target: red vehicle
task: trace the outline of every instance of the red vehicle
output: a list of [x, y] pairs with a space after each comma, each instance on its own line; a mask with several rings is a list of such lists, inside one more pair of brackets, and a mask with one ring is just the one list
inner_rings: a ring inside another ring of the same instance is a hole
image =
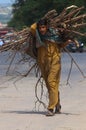
[[0, 32], [0, 37], [8, 33], [8, 31], [2, 30]]

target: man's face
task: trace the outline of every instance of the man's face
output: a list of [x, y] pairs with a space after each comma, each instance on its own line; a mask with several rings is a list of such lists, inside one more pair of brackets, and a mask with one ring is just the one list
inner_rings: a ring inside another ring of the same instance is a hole
[[45, 25], [39, 25], [39, 32], [43, 35], [45, 35], [47, 31], [47, 26]]

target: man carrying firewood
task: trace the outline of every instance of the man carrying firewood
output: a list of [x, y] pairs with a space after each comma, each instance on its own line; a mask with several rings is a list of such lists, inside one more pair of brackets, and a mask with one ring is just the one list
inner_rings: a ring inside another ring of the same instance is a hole
[[[60, 113], [61, 107], [60, 102], [59, 91], [59, 87], [61, 68], [61, 48], [63, 48], [72, 41], [67, 39], [72, 39], [77, 43], [77, 40], [74, 40], [76, 37], [77, 36], [85, 36], [86, 38], [86, 32], [83, 33], [83, 27], [85, 27], [86, 25], [86, 13], [84, 14], [81, 13], [82, 9], [84, 9], [84, 7], [78, 7], [74, 5], [73, 5], [66, 8], [64, 8], [62, 12], [58, 15], [57, 11], [56, 10], [52, 10], [43, 16], [41, 20], [34, 24], [29, 28], [27, 28], [18, 32], [15, 32], [14, 35], [15, 36], [13, 40], [9, 43], [0, 47], [0, 51], [2, 52], [6, 50], [17, 50], [15, 51], [17, 54], [17, 51], [26, 53], [27, 54], [34, 58], [36, 57], [37, 61], [38, 64], [41, 71], [42, 76], [46, 84], [47, 89], [49, 94], [49, 99], [48, 110], [46, 115], [49, 116], [53, 116], [55, 112], [56, 113]], [[31, 70], [31, 69], [24, 75], [26, 76], [28, 75]], [[36, 47], [34, 50], [33, 47]], [[35, 53], [35, 57], [34, 55]]]
[[39, 20], [38, 23], [33, 24], [31, 27], [31, 32], [33, 36], [34, 36], [36, 40], [37, 56], [37, 60], [39, 67], [41, 71], [42, 76], [44, 80], [45, 81], [49, 96], [49, 101], [48, 110], [46, 114], [46, 116], [52, 116], [56, 113], [60, 113], [61, 109], [59, 93], [59, 84], [60, 80], [61, 66], [61, 48], [65, 47], [71, 40], [66, 41], [65, 43], [61, 43], [62, 41], [62, 40], [59, 36], [59, 32], [57, 36], [57, 30], [50, 28], [48, 28], [48, 23], [46, 19], [41, 19], [43, 20]]

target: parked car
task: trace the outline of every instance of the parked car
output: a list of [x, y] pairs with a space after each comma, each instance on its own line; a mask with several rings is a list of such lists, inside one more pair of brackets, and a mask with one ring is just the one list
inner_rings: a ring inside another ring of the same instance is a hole
[[83, 52], [84, 48], [84, 42], [83, 44], [80, 40], [79, 42], [78, 40], [79, 46], [75, 46], [77, 45], [73, 42], [69, 43], [66, 47], [70, 52]]

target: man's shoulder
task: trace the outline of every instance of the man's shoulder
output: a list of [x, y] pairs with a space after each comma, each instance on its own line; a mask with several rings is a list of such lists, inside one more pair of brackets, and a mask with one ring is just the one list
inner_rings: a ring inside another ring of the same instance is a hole
[[36, 32], [37, 24], [35, 23], [31, 25], [30, 29], [32, 34], [34, 35]]
[[31, 29], [32, 29], [36, 30], [37, 26], [37, 23], [35, 23], [31, 25]]

